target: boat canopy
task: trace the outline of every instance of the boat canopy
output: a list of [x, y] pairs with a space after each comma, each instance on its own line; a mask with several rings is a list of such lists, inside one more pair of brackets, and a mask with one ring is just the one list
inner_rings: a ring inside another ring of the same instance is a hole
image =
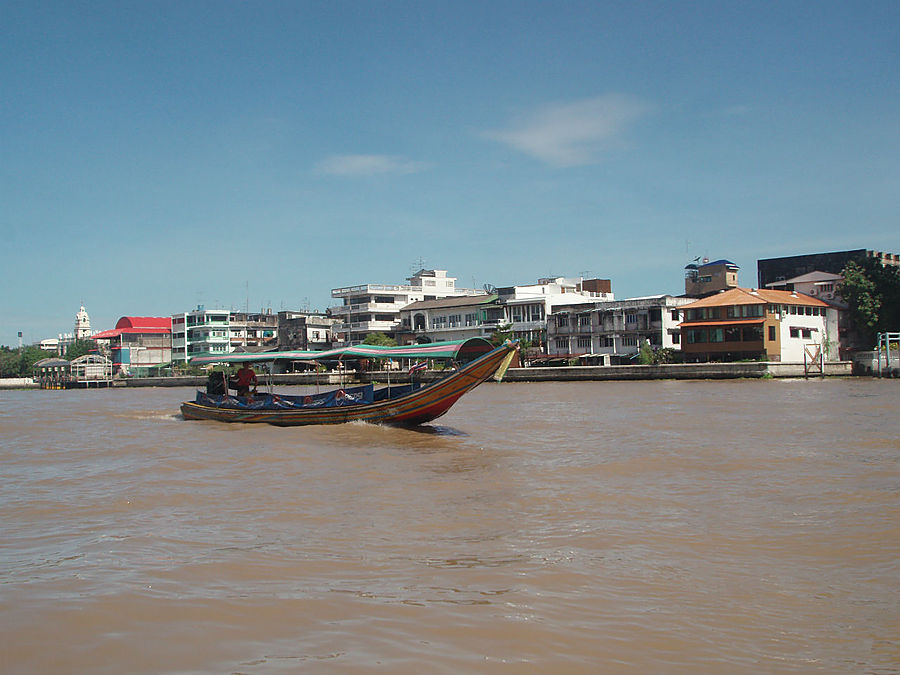
[[226, 363], [258, 363], [278, 361], [320, 361], [339, 360], [347, 358], [356, 359], [364, 358], [393, 359], [407, 358], [412, 359], [452, 359], [465, 363], [491, 351], [495, 347], [485, 338], [470, 338], [464, 340], [437, 342], [391, 347], [364, 344], [323, 351], [281, 351], [197, 356], [190, 359], [190, 364], [199, 365]]

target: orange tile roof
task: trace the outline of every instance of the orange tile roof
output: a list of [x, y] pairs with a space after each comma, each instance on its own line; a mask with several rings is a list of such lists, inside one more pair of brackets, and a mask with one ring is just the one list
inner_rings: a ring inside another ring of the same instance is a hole
[[739, 305], [766, 304], [794, 305], [828, 307], [828, 304], [816, 298], [800, 293], [768, 289], [757, 289], [733, 288], [707, 297], [679, 308], [681, 310], [697, 308]]

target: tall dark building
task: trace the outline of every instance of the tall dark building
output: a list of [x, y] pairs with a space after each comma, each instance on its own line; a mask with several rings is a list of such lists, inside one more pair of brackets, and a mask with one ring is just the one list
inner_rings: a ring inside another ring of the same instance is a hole
[[893, 254], [864, 249], [845, 251], [800, 255], [758, 260], [757, 264], [758, 278], [758, 288], [765, 288], [767, 284], [792, 278], [815, 271], [828, 272], [839, 275], [848, 262], [853, 261], [860, 263], [867, 258], [879, 258], [882, 264], [900, 266], [900, 256]]

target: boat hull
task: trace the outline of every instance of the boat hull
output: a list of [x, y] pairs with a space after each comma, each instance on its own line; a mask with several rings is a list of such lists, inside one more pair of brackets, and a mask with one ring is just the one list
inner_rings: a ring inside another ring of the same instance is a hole
[[358, 421], [376, 424], [414, 426], [434, 420], [447, 412], [460, 397], [492, 376], [515, 349], [515, 345], [508, 344], [497, 348], [463, 366], [447, 377], [397, 399], [351, 405], [304, 409], [240, 409], [220, 407], [193, 402], [182, 402], [181, 411], [186, 420], [210, 420], [222, 422], [261, 423], [284, 426], [336, 424]]

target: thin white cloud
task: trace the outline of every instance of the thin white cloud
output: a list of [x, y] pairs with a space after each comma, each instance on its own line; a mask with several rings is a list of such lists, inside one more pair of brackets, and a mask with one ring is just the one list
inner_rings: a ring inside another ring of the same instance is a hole
[[428, 167], [425, 163], [413, 161], [403, 157], [386, 155], [334, 155], [319, 162], [315, 168], [318, 173], [340, 176], [365, 176], [396, 173], [403, 174], [415, 173], [423, 170]]
[[638, 99], [620, 94], [610, 94], [577, 101], [547, 105], [515, 121], [506, 129], [487, 132], [485, 136], [555, 166], [562, 167], [583, 165], [597, 162], [602, 152], [621, 137], [631, 124], [648, 111], [649, 107]]

